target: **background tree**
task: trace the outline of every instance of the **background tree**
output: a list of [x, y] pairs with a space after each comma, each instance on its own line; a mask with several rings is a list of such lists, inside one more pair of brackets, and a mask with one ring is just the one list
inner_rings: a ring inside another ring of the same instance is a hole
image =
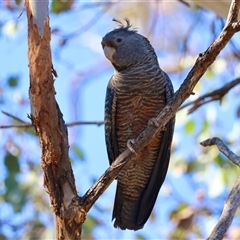
[[[57, 98], [67, 123], [79, 120], [94, 121], [103, 119], [103, 107], [106, 84], [111, 74], [109, 66], [102, 53], [100, 44], [102, 36], [114, 27], [110, 20], [113, 16], [120, 19], [127, 16], [143, 35], [148, 36], [158, 54], [161, 67], [170, 74], [176, 90], [193, 64], [199, 53], [205, 50], [213, 39], [219, 34], [225, 20], [220, 19], [213, 14], [200, 9], [192, 10], [179, 3], [171, 3], [157, 2], [149, 4], [140, 3], [118, 4], [108, 3], [86, 4], [53, 1], [51, 7], [52, 44], [54, 69], [58, 72], [59, 77], [56, 81]], [[202, 103], [190, 104], [198, 110], [187, 116], [187, 108], [178, 112], [173, 152], [169, 174], [149, 222], [144, 229], [136, 233], [114, 230], [110, 221], [115, 186], [111, 186], [101, 197], [91, 210], [83, 227], [83, 238], [133, 238], [163, 238], [206, 237], [218, 219], [222, 209], [223, 203], [238, 175], [238, 169], [229, 162], [214, 148], [204, 149], [198, 143], [209, 137], [216, 136], [223, 137], [234, 152], [238, 153], [239, 103], [233, 100], [239, 95], [239, 87], [236, 87], [225, 95], [208, 95], [203, 102], [208, 102], [215, 99], [221, 100], [221, 105], [215, 101], [198, 108]], [[42, 171], [40, 167], [40, 150], [38, 141], [30, 128], [1, 129], [2, 166], [3, 170], [0, 203], [1, 238], [11, 238], [28, 237], [53, 238], [53, 217], [50, 211], [47, 194], [42, 186]], [[28, 74], [26, 50], [26, 16], [18, 17], [24, 7], [21, 2], [6, 1], [1, 3], [1, 51], [5, 57], [0, 59], [1, 70], [1, 109], [28, 122], [27, 116], [30, 112], [28, 96]], [[103, 128], [94, 126], [69, 128], [70, 153], [78, 191], [81, 196], [102, 173], [108, 166], [104, 143]], [[238, 43], [235, 36], [194, 89], [195, 95], [191, 97], [190, 102], [205, 94], [222, 87], [239, 76]], [[19, 124], [19, 119], [1, 115], [1, 125]], [[239, 218], [235, 217], [230, 234], [236, 233]], [[84, 24], [82, 19], [87, 19]]]

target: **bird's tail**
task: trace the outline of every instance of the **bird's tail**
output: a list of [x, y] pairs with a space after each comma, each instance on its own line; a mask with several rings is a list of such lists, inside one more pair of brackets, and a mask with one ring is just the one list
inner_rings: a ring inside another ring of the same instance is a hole
[[137, 220], [139, 212], [140, 204], [141, 204], [140, 200], [136, 200], [134, 201], [129, 199], [125, 199], [123, 195], [122, 194], [121, 185], [120, 187], [118, 183], [116, 193], [114, 206], [112, 219], [115, 219], [114, 226], [115, 228], [119, 228], [123, 230], [127, 229], [132, 230], [137, 230], [143, 228], [144, 224], [140, 225], [137, 222]]

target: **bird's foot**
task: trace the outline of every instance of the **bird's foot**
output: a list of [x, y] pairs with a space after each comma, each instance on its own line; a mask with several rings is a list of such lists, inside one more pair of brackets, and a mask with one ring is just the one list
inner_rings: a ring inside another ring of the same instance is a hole
[[135, 140], [133, 139], [129, 139], [127, 142], [127, 147], [130, 151], [136, 155], [137, 155], [136, 151], [133, 149], [132, 145], [136, 144], [135, 143]]
[[151, 126], [158, 128], [159, 126], [159, 124], [156, 118], [152, 118], [148, 121], [148, 125]]
[[[148, 121], [148, 125], [151, 126], [158, 128], [159, 126], [159, 124], [156, 118], [152, 118]], [[161, 130], [161, 131], [165, 131], [168, 129], [164, 126]]]

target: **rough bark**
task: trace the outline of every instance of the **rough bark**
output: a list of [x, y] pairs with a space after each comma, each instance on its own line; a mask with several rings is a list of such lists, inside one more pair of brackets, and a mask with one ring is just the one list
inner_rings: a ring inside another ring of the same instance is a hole
[[75, 185], [75, 181], [68, 155], [68, 133], [61, 112], [55, 99], [54, 79], [52, 72], [52, 64], [50, 44], [51, 33], [50, 31], [48, 13], [42, 11], [48, 11], [48, 1], [40, 1], [41, 4], [34, 5], [37, 1], [25, 1], [28, 21], [28, 52], [30, 75], [30, 84], [29, 93], [31, 108], [31, 119], [39, 138], [42, 151], [42, 168], [44, 172], [44, 186], [46, 187], [50, 197], [50, 202], [56, 218], [56, 229], [57, 239], [79, 239], [81, 235], [81, 222], [78, 218], [70, 219], [65, 217], [65, 212], [74, 197], [78, 195]]

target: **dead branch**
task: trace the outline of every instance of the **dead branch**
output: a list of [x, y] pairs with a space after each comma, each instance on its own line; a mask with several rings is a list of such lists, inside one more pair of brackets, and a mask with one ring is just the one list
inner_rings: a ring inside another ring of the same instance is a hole
[[74, 122], [65, 124], [67, 125], [65, 126], [70, 127], [78, 125], [95, 125], [100, 126], [104, 124], [104, 121], [78, 121]]
[[33, 126], [30, 122], [29, 124], [17, 125], [12, 124], [14, 125], [0, 125], [0, 129], [15, 128], [32, 128]]
[[188, 114], [192, 113], [200, 107], [207, 103], [218, 100], [221, 101], [221, 100], [229, 91], [230, 90], [237, 85], [240, 84], [240, 78], [238, 78], [228, 83], [222, 87], [207, 94], [202, 95], [202, 96], [195, 100], [186, 104], [182, 105], [179, 109], [180, 110], [189, 106], [191, 106], [191, 107], [188, 112]]
[[207, 239], [210, 240], [216, 240], [223, 239], [226, 232], [230, 226], [231, 224], [237, 209], [239, 207], [240, 201], [240, 178], [238, 178], [238, 179], [235, 183], [226, 201], [225, 202], [221, 216], [218, 222], [214, 228], [210, 235]]
[[[223, 239], [224, 236], [226, 232], [230, 226], [234, 217], [235, 213], [237, 209], [240, 204], [240, 178], [238, 178], [233, 187], [224, 205], [224, 207], [220, 218], [218, 222], [207, 239], [210, 240], [216, 240]], [[208, 139], [200, 143], [204, 146], [208, 146], [217, 145], [219, 151], [223, 153], [230, 160], [234, 163], [240, 167], [240, 158], [236, 155], [223, 143], [221, 139], [217, 138], [211, 138], [213, 139]]]
[[[78, 121], [74, 122], [65, 124], [67, 127], [71, 127], [79, 125], [95, 125], [100, 126], [104, 124], [104, 121]], [[34, 127], [33, 124], [29, 123], [24, 123], [26, 124], [17, 125], [19, 124], [5, 125], [0, 125], [0, 129], [15, 128], [32, 128]]]
[[28, 24], [28, 53], [30, 76], [30, 83], [29, 94], [31, 110], [31, 119], [39, 139], [42, 151], [42, 160], [41, 164], [44, 174], [44, 184], [49, 194], [51, 207], [55, 215], [56, 223], [56, 239], [81, 239], [82, 224], [85, 215], [80, 211], [72, 218], [63, 218], [61, 213], [67, 209], [73, 198], [77, 195], [77, 191], [75, 181], [68, 154], [69, 147], [68, 138], [68, 134], [63, 117], [55, 98], [53, 71], [50, 42], [51, 36], [49, 21], [48, 1], [35, 1], [25, 0]]
[[18, 124], [4, 125], [0, 125], [0, 129], [13, 128], [32, 128], [33, 126], [32, 124], [23, 120], [18, 117], [14, 116], [14, 115], [9, 113], [5, 111], [2, 111], [2, 113], [11, 118], [12, 118], [17, 121], [21, 123], [22, 124]]
[[78, 36], [82, 34], [87, 31], [98, 22], [101, 17], [108, 12], [111, 7], [112, 7], [113, 3], [106, 3], [99, 12], [92, 17], [88, 22], [79, 29], [69, 34], [62, 36], [62, 38], [60, 44], [62, 46], [66, 44], [69, 40]]
[[[4, 111], [2, 111], [2, 113], [9, 117], [10, 117], [17, 121], [23, 123], [19, 125], [15, 124], [11, 125], [0, 125], [0, 129], [9, 128], [30, 128], [34, 127], [33, 124], [26, 122], [23, 120], [11, 114]], [[104, 124], [104, 121], [78, 121], [74, 122], [65, 124], [67, 125], [65, 126], [70, 127], [78, 125], [95, 125], [100, 126]]]
[[2, 111], [2, 113], [9, 117], [13, 118], [15, 120], [24, 124], [30, 124], [25, 121], [9, 113], [5, 111]]
[[231, 161], [235, 164], [239, 166], [240, 168], [240, 157], [239, 157], [230, 150], [222, 141], [222, 140], [216, 137], [210, 139], [208, 139], [200, 143], [201, 145], [205, 147], [208, 146], [217, 145], [218, 148], [220, 152], [221, 152]]

